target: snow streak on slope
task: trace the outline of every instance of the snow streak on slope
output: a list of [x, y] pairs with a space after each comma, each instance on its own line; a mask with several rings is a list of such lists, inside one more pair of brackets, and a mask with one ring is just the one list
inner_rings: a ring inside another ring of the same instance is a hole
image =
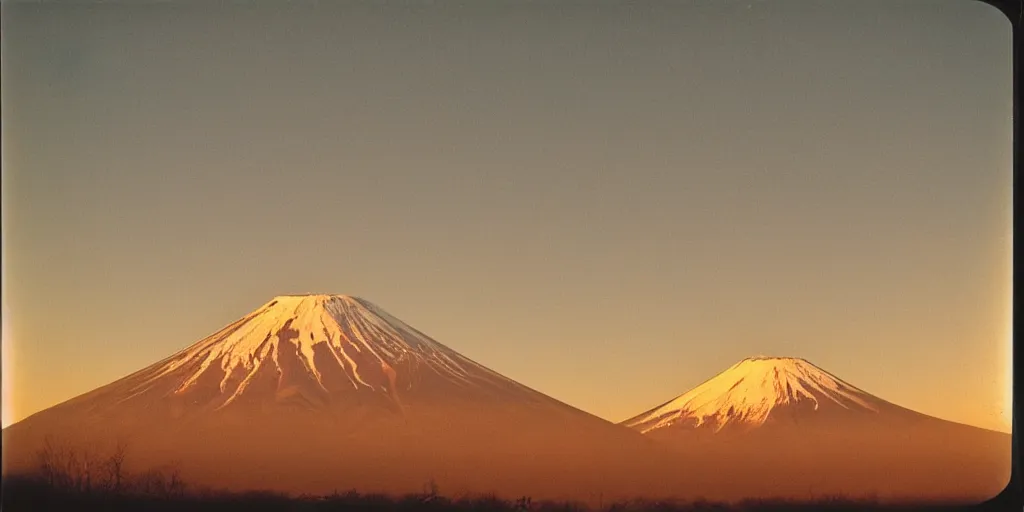
[[399, 369], [429, 370], [456, 386], [490, 385], [520, 387], [512, 381], [459, 355], [363, 299], [339, 295], [303, 295], [299, 296], [280, 296], [233, 324], [160, 363], [156, 372], [134, 387], [133, 396], [144, 392], [160, 379], [184, 368], [199, 365], [178, 386], [175, 393], [185, 393], [213, 369], [220, 377], [220, 392], [226, 396], [220, 407], [227, 406], [243, 394], [260, 372], [268, 367], [279, 375], [284, 373], [279, 357], [283, 349], [293, 351], [315, 384], [325, 392], [322, 367], [318, 367], [315, 348], [325, 349], [332, 359], [331, 364], [342, 370], [353, 390], [365, 389], [393, 394]]
[[692, 390], [661, 406], [624, 422], [626, 426], [637, 429], [644, 433], [677, 424], [690, 424], [696, 427], [710, 427], [716, 432], [727, 426], [756, 426], [764, 424], [775, 410], [788, 406], [801, 405], [815, 411], [825, 408], [839, 407], [846, 410], [858, 410], [875, 413], [884, 402], [831, 375], [803, 359], [758, 357], [743, 360]]

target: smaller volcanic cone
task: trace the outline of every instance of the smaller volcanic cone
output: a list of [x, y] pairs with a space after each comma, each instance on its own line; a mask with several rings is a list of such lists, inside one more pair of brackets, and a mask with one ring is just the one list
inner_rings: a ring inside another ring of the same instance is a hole
[[946, 421], [909, 410], [871, 395], [803, 359], [783, 357], [757, 357], [744, 359], [683, 395], [621, 423], [676, 450], [681, 461], [703, 468], [689, 483], [707, 491], [707, 495], [728, 499], [779, 497], [790, 499], [813, 499], [826, 494], [889, 500], [952, 500], [979, 501], [992, 497], [1004, 488], [1010, 476], [1011, 435]]

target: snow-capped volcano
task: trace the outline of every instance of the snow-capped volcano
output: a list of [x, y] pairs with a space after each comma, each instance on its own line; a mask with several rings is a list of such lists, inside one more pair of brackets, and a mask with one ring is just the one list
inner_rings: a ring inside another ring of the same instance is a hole
[[353, 488], [364, 491], [417, 492], [431, 478], [450, 492], [498, 492], [512, 497], [524, 495], [584, 499], [621, 492], [628, 495], [675, 488], [662, 468], [675, 463], [656, 443], [633, 431], [600, 419], [498, 374], [448, 348], [366, 300], [342, 295], [279, 296], [225, 327], [165, 359], [107, 385], [31, 416], [3, 430], [3, 471], [27, 471], [37, 466], [37, 452], [49, 435], [89, 451], [127, 440], [136, 470], [175, 462], [189, 482], [215, 487], [321, 493]]
[[788, 357], [755, 357], [742, 360], [684, 394], [622, 423], [678, 452], [680, 463], [698, 464], [702, 471], [691, 476], [690, 485], [743, 497], [808, 497], [816, 493], [874, 497], [881, 499], [984, 499], [992, 496], [1004, 486], [1009, 473], [1011, 435], [942, 420], [898, 406], [866, 392], [803, 359]]
[[[515, 395], [519, 398], [538, 399], [537, 394], [447, 348], [366, 300], [344, 295], [294, 295], [276, 297], [256, 310], [208, 337], [146, 370], [133, 382], [125, 401], [156, 387], [170, 376], [175, 380], [174, 395], [203, 394], [202, 403], [223, 408], [244, 397], [263, 393], [257, 385], [262, 377], [273, 376], [278, 380], [276, 392], [283, 393], [290, 386], [313, 404], [335, 395], [357, 392], [381, 393], [398, 402], [402, 393], [412, 391], [416, 385], [442, 386]], [[218, 393], [209, 393], [209, 387], [215, 378]]]
[[625, 425], [645, 433], [675, 425], [709, 428], [715, 431], [728, 427], [757, 427], [783, 415], [790, 416], [799, 411], [824, 412], [836, 409], [876, 414], [881, 408], [896, 407], [872, 396], [803, 359], [787, 357], [755, 357], [742, 360], [699, 386], [656, 408], [624, 422]]

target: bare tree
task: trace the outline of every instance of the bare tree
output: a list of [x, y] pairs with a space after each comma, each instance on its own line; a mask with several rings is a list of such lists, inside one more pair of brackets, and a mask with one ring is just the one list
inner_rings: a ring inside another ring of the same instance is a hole
[[86, 448], [82, 450], [76, 469], [76, 486], [78, 490], [87, 493], [93, 492], [93, 477], [97, 472], [99, 464], [99, 459], [96, 453], [92, 450]]
[[80, 489], [83, 483], [83, 475], [80, 460], [74, 449], [63, 443], [58, 443], [49, 435], [45, 438], [43, 446], [37, 453], [40, 473], [44, 481], [51, 487], [68, 490]]
[[69, 445], [65, 444], [62, 451], [63, 455], [62, 459], [63, 463], [61, 472], [63, 476], [63, 488], [70, 490], [78, 490], [81, 477], [79, 470], [79, 460], [77, 451]]
[[43, 446], [37, 453], [40, 473], [42, 477], [49, 486], [53, 487], [57, 486], [59, 477], [58, 473], [62, 464], [59, 460], [59, 449], [51, 435], [46, 435]]
[[126, 445], [119, 441], [111, 454], [105, 458], [99, 455], [96, 451], [86, 448], [79, 451], [66, 443], [57, 441], [49, 434], [45, 439], [42, 447], [37, 451], [37, 456], [40, 478], [52, 488], [87, 493], [98, 488], [118, 492], [123, 489], [127, 476], [125, 471]]
[[106, 479], [107, 487], [112, 491], [116, 493], [122, 490], [126, 475], [124, 466], [127, 453], [127, 446], [123, 441], [119, 440], [116, 444], [113, 451], [104, 462], [103, 467]]
[[172, 466], [169, 471], [166, 492], [168, 496], [175, 497], [181, 497], [185, 491], [185, 484], [181, 477], [179, 468], [175, 466]]

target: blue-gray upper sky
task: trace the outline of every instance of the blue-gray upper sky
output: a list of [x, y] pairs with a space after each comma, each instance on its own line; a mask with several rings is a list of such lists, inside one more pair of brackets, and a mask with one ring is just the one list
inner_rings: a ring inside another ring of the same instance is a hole
[[803, 357], [882, 398], [935, 416], [1007, 430], [1011, 209], [1011, 25], [992, 7], [973, 1], [705, 1], [695, 2], [506, 2], [248, 6], [3, 4], [3, 240], [5, 424], [162, 359], [281, 294], [313, 292], [361, 295], [468, 357], [552, 396], [612, 420], [621, 420], [685, 391], [741, 358], [761, 353]]

